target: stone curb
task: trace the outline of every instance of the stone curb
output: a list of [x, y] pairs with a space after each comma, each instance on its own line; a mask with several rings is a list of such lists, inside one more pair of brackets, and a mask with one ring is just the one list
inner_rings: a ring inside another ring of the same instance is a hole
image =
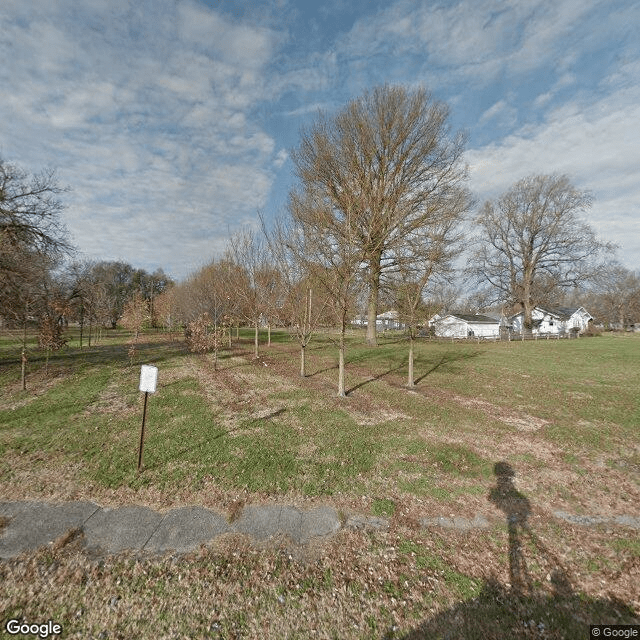
[[[244, 507], [237, 520], [229, 522], [225, 516], [212, 510], [197, 506], [180, 507], [162, 514], [143, 506], [126, 506], [113, 509], [102, 507], [87, 501], [53, 504], [37, 501], [0, 503], [0, 515], [8, 519], [8, 523], [0, 532], [0, 559], [12, 558], [27, 550], [33, 550], [52, 542], [70, 529], [77, 528], [83, 530], [85, 547], [95, 552], [110, 554], [129, 550], [156, 553], [171, 551], [179, 553], [190, 552], [222, 535], [239, 533], [261, 542], [280, 536], [287, 538], [298, 545], [305, 545], [313, 540], [332, 536], [342, 529], [384, 531], [389, 529], [389, 520], [381, 517], [353, 514], [342, 523], [336, 508], [326, 506], [303, 511], [295, 507], [272, 505], [261, 506], [251, 505]], [[420, 520], [421, 529], [437, 528], [464, 532], [488, 528], [499, 521], [477, 514], [474, 518], [452, 517], [425, 517]], [[553, 516], [573, 524], [591, 526], [604, 524], [640, 529], [640, 518], [627, 515], [609, 517], [574, 515], [561, 511], [554, 511]]]
[[339, 513], [333, 507], [320, 507], [306, 511], [287, 506], [248, 506], [243, 509], [239, 519], [231, 523], [219, 513], [197, 506], [177, 508], [162, 514], [143, 506], [126, 506], [113, 509], [100, 507], [90, 502], [82, 502], [53, 505], [41, 502], [18, 502], [14, 503], [0, 503], [0, 515], [10, 520], [0, 535], [0, 558], [5, 559], [15, 557], [25, 550], [32, 550], [52, 542], [71, 528], [83, 530], [86, 549], [104, 553], [116, 553], [127, 550], [161, 553], [167, 551], [182, 553], [192, 551], [222, 535], [230, 533], [240, 533], [260, 542], [278, 536], [286, 536], [299, 546], [336, 533], [341, 529]]

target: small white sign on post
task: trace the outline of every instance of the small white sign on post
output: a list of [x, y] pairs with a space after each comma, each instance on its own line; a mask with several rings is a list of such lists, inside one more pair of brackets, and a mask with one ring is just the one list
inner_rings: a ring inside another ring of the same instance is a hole
[[157, 384], [158, 368], [151, 365], [142, 365], [141, 368], [139, 391], [147, 393], [155, 393]]

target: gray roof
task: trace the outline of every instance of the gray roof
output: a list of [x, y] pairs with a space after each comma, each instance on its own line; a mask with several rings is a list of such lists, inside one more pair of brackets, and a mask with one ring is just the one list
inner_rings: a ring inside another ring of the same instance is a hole
[[[537, 306], [534, 308], [562, 320], [567, 320], [573, 316], [578, 310], [582, 309], [590, 316], [583, 307], [568, 308], [566, 307], [557, 307]], [[524, 312], [521, 311], [511, 316], [512, 319]]]
[[451, 313], [447, 314], [467, 322], [476, 323], [498, 324], [499, 320], [495, 318], [489, 316], [483, 315], [463, 314], [455, 313]]

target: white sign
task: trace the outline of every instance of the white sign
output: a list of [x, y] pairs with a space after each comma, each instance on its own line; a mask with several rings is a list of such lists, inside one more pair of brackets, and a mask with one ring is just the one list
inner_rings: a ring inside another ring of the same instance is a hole
[[139, 389], [140, 391], [154, 393], [156, 390], [158, 371], [157, 367], [150, 365], [142, 365], [141, 369]]

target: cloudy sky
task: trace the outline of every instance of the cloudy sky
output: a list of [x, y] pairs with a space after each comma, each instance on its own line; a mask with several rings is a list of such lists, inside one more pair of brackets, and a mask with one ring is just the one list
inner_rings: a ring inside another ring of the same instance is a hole
[[635, 0], [326, 0], [322, 2], [295, 0], [1, 0], [0, 13], [0, 156], [31, 172], [55, 167], [61, 184], [67, 185], [65, 222], [84, 257], [109, 260], [120, 259], [151, 271], [159, 266], [178, 280], [220, 253], [229, 234], [245, 223], [255, 223], [258, 209], [268, 217], [282, 211], [294, 177], [289, 151], [297, 145], [300, 127], [313, 121], [319, 109], [333, 112], [366, 89], [384, 83], [422, 85], [451, 106], [451, 127], [466, 130], [470, 185], [480, 202], [502, 192], [517, 180], [532, 173], [566, 172], [577, 187], [590, 190], [596, 198], [587, 218], [602, 238], [620, 244], [619, 258], [628, 268], [640, 269], [640, 4]]

